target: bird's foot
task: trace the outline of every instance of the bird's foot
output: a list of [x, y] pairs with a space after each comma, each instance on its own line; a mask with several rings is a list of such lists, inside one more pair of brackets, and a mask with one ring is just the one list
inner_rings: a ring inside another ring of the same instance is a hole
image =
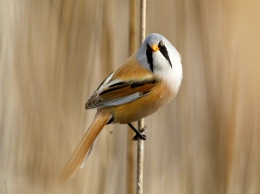
[[146, 135], [145, 135], [141, 133], [136, 133], [136, 134], [133, 138], [132, 140], [137, 141], [139, 138], [143, 140], [146, 140]]
[[133, 138], [134, 141], [135, 139], [135, 141], [139, 139], [139, 138], [145, 140], [146, 140], [146, 135], [143, 134], [143, 133], [146, 129], [148, 127], [144, 126], [140, 131], [135, 128], [131, 123], [128, 123], [128, 124], [130, 127], [136, 134]]

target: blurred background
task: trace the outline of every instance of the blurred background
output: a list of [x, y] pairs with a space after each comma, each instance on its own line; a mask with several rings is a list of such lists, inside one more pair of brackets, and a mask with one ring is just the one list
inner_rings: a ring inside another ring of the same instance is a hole
[[[94, 117], [95, 110], [85, 111], [84, 104], [103, 79], [129, 56], [129, 1], [117, 0], [82, 0], [76, 1], [66, 0], [44, 1], [22, 0], [0, 0], [0, 7], [0, 193], [7, 194], [83, 193], [98, 194], [127, 194], [127, 154], [128, 130], [125, 125], [109, 125], [103, 130], [85, 167], [78, 172], [73, 178], [61, 185], [57, 183], [56, 179]], [[260, 194], [260, 149], [259, 145], [260, 133], [260, 15], [260, 1], [256, 0], [244, 1], [240, 0], [212, 1], [148, 0], [147, 5], [147, 34], [153, 32], [161, 33], [171, 41], [182, 55], [184, 78], [178, 95], [170, 104], [145, 120], [145, 124], [148, 128], [146, 135], [145, 148], [144, 191], [148, 194]], [[139, 0], [136, 4], [138, 13]]]

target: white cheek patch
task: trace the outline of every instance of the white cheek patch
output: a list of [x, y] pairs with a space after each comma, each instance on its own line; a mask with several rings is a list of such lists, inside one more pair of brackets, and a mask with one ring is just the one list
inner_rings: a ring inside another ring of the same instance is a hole
[[161, 70], [163, 71], [171, 69], [171, 66], [169, 62], [160, 52], [161, 51], [156, 51], [158, 52], [153, 53], [153, 60], [154, 70], [157, 71], [161, 71]]

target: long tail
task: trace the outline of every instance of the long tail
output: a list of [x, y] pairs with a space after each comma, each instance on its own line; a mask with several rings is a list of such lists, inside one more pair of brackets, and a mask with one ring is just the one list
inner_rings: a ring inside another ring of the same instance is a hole
[[94, 120], [87, 131], [84, 135], [82, 139], [63, 170], [61, 174], [61, 180], [62, 182], [69, 178], [73, 176], [84, 160], [86, 156], [90, 150], [93, 144], [103, 128], [108, 122], [111, 118], [111, 114], [102, 111], [98, 111], [94, 119]]

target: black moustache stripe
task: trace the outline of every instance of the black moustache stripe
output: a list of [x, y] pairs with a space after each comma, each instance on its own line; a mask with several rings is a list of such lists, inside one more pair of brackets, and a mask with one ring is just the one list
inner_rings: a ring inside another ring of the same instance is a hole
[[160, 51], [165, 58], [167, 59], [170, 64], [170, 65], [172, 69], [172, 65], [168, 54], [167, 47], [166, 49], [165, 45], [163, 45], [159, 44], [158, 46]]
[[150, 66], [151, 71], [153, 72], [153, 59], [152, 52], [152, 48], [147, 44], [146, 54], [148, 62]]

